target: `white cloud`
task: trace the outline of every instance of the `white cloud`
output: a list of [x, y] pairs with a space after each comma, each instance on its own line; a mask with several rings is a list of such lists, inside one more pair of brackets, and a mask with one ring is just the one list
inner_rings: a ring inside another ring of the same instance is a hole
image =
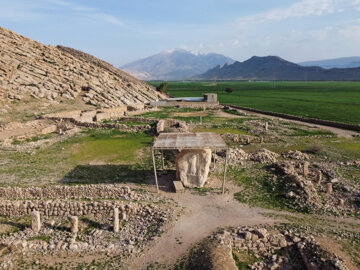
[[20, 22], [26, 21], [35, 20], [49, 16], [48, 11], [53, 11], [59, 9], [59, 8], [66, 9], [77, 15], [75, 16], [81, 16], [90, 18], [94, 20], [99, 21], [118, 26], [124, 26], [124, 23], [117, 17], [111, 14], [107, 13], [103, 13], [95, 8], [84, 6], [79, 5], [63, 0], [43, 0], [36, 3], [18, 3], [7, 0], [7, 3], [3, 3], [0, 12], [0, 18]]
[[48, 3], [53, 4], [64, 7], [68, 8], [75, 11], [88, 12], [92, 12], [96, 11], [96, 9], [78, 5], [73, 3], [61, 0], [44, 0]]
[[[325, 14], [331, 14], [337, 12], [341, 12], [342, 9], [339, 7], [339, 3], [343, 2], [343, 0], [302, 0], [293, 4], [288, 7], [284, 8], [273, 9], [266, 12], [256, 14], [243, 17], [237, 20], [236, 23], [239, 25], [244, 25], [254, 23], [262, 23], [270, 21], [278, 21], [291, 18], [298, 18], [312, 16], [321, 16]], [[360, 2], [360, 0], [356, 0], [354, 1]]]
[[115, 16], [111, 15], [112, 14], [101, 13], [95, 12], [97, 13], [84, 13], [84, 15], [88, 17], [93, 19], [102, 21], [115, 25], [119, 26], [123, 26], [124, 24], [122, 21]]
[[354, 0], [352, 4], [354, 5], [352, 6], [355, 6], [357, 10], [359, 10], [360, 12], [360, 0]]

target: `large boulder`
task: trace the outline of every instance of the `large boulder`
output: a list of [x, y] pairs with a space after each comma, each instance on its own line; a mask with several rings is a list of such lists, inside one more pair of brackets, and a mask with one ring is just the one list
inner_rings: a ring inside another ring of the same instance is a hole
[[211, 162], [211, 149], [204, 149], [202, 150], [184, 150], [179, 153], [176, 159], [177, 178], [180, 179], [184, 186], [189, 187], [203, 187], [207, 179]]

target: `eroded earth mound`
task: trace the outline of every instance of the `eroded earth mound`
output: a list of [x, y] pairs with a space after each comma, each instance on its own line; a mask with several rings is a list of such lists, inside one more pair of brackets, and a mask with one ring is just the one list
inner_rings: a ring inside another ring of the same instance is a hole
[[11, 100], [42, 99], [57, 101], [71, 100], [78, 99], [82, 102], [100, 107], [112, 107], [149, 102], [162, 96], [154, 88], [117, 69], [105, 62], [85, 53], [73, 49], [42, 44], [3, 28], [0, 28], [0, 98], [6, 101]]

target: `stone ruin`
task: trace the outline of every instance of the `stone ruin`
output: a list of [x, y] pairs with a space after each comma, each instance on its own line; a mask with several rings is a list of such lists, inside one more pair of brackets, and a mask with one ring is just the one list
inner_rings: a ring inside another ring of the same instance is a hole
[[300, 233], [295, 232], [291, 230], [280, 230], [275, 227], [241, 227], [233, 228], [223, 229], [209, 237], [217, 241], [218, 247], [227, 246], [232, 250], [239, 252], [252, 252], [258, 261], [249, 265], [249, 269], [259, 270], [266, 269], [319, 269], [346, 270], [347, 268], [342, 260], [335, 255], [328, 252], [321, 248], [313, 236], [305, 236]]
[[311, 212], [329, 212], [338, 214], [351, 215], [359, 211], [359, 206], [355, 203], [360, 197], [360, 191], [350, 185], [346, 179], [338, 178], [336, 176], [333, 172], [323, 169], [318, 165], [310, 163], [306, 161], [283, 161], [272, 164], [274, 172], [279, 172], [280, 177], [275, 176], [274, 180], [280, 182], [286, 192], [285, 196], [289, 201], [288, 207], [304, 209]]
[[183, 121], [172, 119], [161, 119], [163, 120], [159, 120], [157, 124], [156, 129], [157, 134], [159, 134], [163, 132], [170, 133], [185, 133], [189, 131], [188, 127], [185, 121]]
[[[246, 161], [252, 161], [262, 163], [271, 163], [276, 162], [279, 155], [278, 154], [264, 148], [263, 148], [251, 153], [247, 153], [243, 150], [240, 148], [230, 148], [228, 151], [228, 161], [230, 165], [242, 165]], [[215, 157], [217, 161], [224, 163], [224, 160], [223, 153], [217, 153], [219, 154]]]
[[[158, 202], [165, 200], [150, 194], [142, 193], [130, 188], [119, 185], [91, 185], [87, 186], [56, 186], [40, 188], [18, 188], [14, 187], [0, 188], [0, 214], [10, 218], [31, 216], [31, 225], [20, 231], [0, 236], [0, 244], [10, 248], [14, 251], [19, 251], [25, 254], [34, 251], [39, 251], [43, 253], [54, 253], [64, 250], [77, 253], [82, 252], [106, 252], [116, 254], [140, 252], [149, 240], [156, 238], [162, 227], [171, 217], [171, 206]], [[48, 241], [38, 241], [32, 240], [43, 237], [48, 238]]]

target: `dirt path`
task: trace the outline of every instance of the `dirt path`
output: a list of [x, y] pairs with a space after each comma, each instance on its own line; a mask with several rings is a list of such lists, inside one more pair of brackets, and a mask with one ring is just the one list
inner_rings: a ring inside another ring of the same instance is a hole
[[312, 128], [317, 128], [325, 130], [327, 130], [336, 134], [340, 137], [348, 138], [352, 138], [354, 136], [360, 136], [360, 132], [353, 131], [337, 128], [331, 127], [324, 125], [308, 123], [296, 120], [294, 120], [273, 116], [271, 116], [264, 114], [252, 112], [247, 111], [238, 109], [238, 110], [251, 116], [251, 115], [260, 117], [264, 118], [281, 120], [285, 122], [297, 123], [298, 124], [306, 126]]
[[151, 263], [156, 262], [161, 264], [172, 265], [193, 245], [209, 235], [221, 227], [263, 224], [267, 223], [272, 224], [274, 220], [262, 216], [260, 212], [266, 212], [262, 209], [252, 208], [235, 201], [233, 193], [239, 188], [229, 184], [228, 188], [232, 191], [225, 195], [217, 194], [211, 194], [204, 196], [198, 194], [194, 194], [190, 189], [181, 194], [171, 193], [162, 191], [163, 196], [174, 200], [184, 211], [177, 221], [175, 220], [164, 228], [165, 233], [150, 247], [138, 257], [132, 259], [127, 269], [142, 269]]

